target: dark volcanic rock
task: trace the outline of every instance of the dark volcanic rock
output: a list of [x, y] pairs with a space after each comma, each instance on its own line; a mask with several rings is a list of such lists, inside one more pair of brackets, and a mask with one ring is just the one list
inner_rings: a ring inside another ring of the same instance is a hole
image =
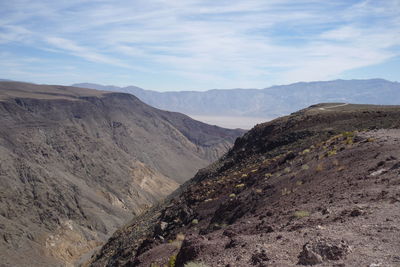
[[321, 239], [313, 242], [306, 243], [303, 248], [299, 256], [299, 264], [304, 265], [314, 265], [322, 262], [326, 260], [331, 260], [336, 261], [342, 259], [351, 251], [346, 241], [340, 240], [331, 240]]
[[201, 252], [204, 248], [205, 247], [204, 242], [204, 238], [200, 236], [191, 236], [187, 238], [186, 238], [183, 242], [179, 252], [177, 255], [176, 260], [176, 266], [182, 266], [186, 263], [196, 258]]
[[[152, 263], [160, 265], [167, 264], [170, 257], [175, 255], [176, 251], [166, 252], [166, 246], [177, 243], [175, 239], [178, 235], [187, 237], [178, 256], [181, 265], [186, 261], [202, 262], [209, 266], [245, 266], [254, 265], [293, 266], [297, 264], [333, 264], [349, 266], [368, 266], [379, 258], [382, 266], [396, 266], [395, 260], [387, 255], [398, 255], [400, 240], [398, 235], [400, 219], [397, 213], [400, 196], [397, 188], [400, 182], [396, 160], [385, 160], [400, 153], [400, 107], [336, 104], [320, 104], [279, 119], [257, 126], [238, 140], [226, 156], [200, 172], [188, 182], [165, 204], [151, 210], [144, 216], [138, 216], [132, 224], [115, 233], [113, 237], [92, 260], [92, 266], [110, 266], [115, 256], [123, 266], [127, 261], [116, 256], [121, 249], [137, 251], [138, 240], [154, 236], [154, 226], [161, 221], [169, 222], [164, 232], [165, 241], [154, 244], [139, 258], [143, 262], [138, 266], [148, 266]], [[196, 223], [184, 223], [183, 218], [195, 219]], [[343, 237], [348, 242], [341, 242], [337, 237]], [[382, 166], [376, 166], [380, 161], [386, 161]], [[264, 254], [259, 248], [265, 249]], [[163, 257], [160, 252], [166, 253]]]
[[251, 261], [252, 265], [261, 266], [267, 266], [266, 263], [267, 262], [270, 260], [267, 255], [265, 250], [262, 250], [259, 252], [254, 253], [251, 257]]

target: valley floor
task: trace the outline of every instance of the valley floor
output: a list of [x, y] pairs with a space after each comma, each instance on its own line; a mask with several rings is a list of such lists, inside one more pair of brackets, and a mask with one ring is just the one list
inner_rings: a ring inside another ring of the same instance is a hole
[[242, 129], [251, 129], [254, 125], [272, 120], [273, 118], [258, 117], [238, 116], [217, 116], [197, 115], [189, 115], [192, 119], [198, 120], [211, 125], [215, 125], [226, 128], [233, 129], [239, 128]]

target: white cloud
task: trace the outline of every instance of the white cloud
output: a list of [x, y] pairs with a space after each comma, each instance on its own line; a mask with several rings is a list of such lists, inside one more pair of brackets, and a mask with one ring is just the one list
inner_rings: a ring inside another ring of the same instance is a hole
[[248, 83], [247, 87], [264, 87], [271, 83], [283, 83], [301, 80], [306, 81], [336, 78], [345, 71], [381, 63], [399, 55], [400, 37], [400, 0], [381, 1], [379, 6], [373, 1], [359, 1], [352, 6], [346, 1], [319, 1], [315, 0], [283, 1], [274, 0], [270, 1], [253, 0], [243, 1], [199, 1], [195, 0], [181, 1], [157, 0], [151, 1], [109, 1], [105, 0], [93, 1], [25, 1], [17, 0], [4, 5], [5, 15], [0, 21], [4, 30], [0, 32], [0, 43], [23, 43], [39, 49], [54, 50], [107, 66], [116, 66], [141, 73], [161, 73], [157, 78], [181, 76], [192, 80], [194, 84], [206, 84], [213, 87], [228, 87]]
[[124, 67], [129, 67], [129, 65], [125, 64], [119, 60], [101, 54], [93, 51], [94, 50], [89, 48], [78, 45], [74, 42], [63, 38], [55, 37], [47, 37], [46, 40], [48, 43], [71, 54], [75, 56], [81, 57], [89, 61], [98, 63], [102, 63], [119, 66]]

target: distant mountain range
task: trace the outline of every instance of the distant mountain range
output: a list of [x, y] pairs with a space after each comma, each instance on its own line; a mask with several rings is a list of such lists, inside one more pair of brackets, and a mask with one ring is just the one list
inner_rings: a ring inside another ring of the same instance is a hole
[[382, 104], [389, 105], [400, 104], [400, 83], [379, 79], [370, 79], [366, 80], [340, 80], [317, 82], [301, 82], [288, 85], [274, 86], [263, 89], [216, 89], [202, 92], [192, 91], [168, 92], [161, 92], [146, 90], [133, 86], [124, 87], [110, 86], [105, 86], [97, 84], [86, 83], [74, 84], [74, 86], [108, 91], [113, 91], [124, 92], [133, 94], [149, 105], [162, 109], [180, 112], [191, 115], [214, 116], [232, 116], [259, 117], [267, 119], [289, 114], [295, 111], [317, 103], [328, 102], [344, 102], [366, 104]]

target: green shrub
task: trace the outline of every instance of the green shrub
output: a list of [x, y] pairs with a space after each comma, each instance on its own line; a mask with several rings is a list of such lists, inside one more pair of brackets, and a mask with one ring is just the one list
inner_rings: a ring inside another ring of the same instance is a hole
[[176, 255], [172, 255], [169, 259], [168, 263], [168, 267], [175, 267], [176, 263]]
[[238, 188], [241, 188], [245, 186], [245, 184], [241, 183], [243, 184], [239, 184], [234, 187]]
[[328, 151], [327, 155], [330, 156], [336, 155], [337, 153], [336, 149], [334, 149], [329, 151]]
[[347, 138], [352, 137], [354, 137], [355, 133], [353, 132], [344, 132], [343, 131], [342, 136]]
[[310, 213], [307, 211], [301, 210], [303, 211], [298, 211], [294, 212], [294, 216], [299, 219], [302, 218], [310, 216]]
[[350, 145], [354, 143], [354, 141], [353, 137], [348, 137], [345, 142], [347, 145]]

